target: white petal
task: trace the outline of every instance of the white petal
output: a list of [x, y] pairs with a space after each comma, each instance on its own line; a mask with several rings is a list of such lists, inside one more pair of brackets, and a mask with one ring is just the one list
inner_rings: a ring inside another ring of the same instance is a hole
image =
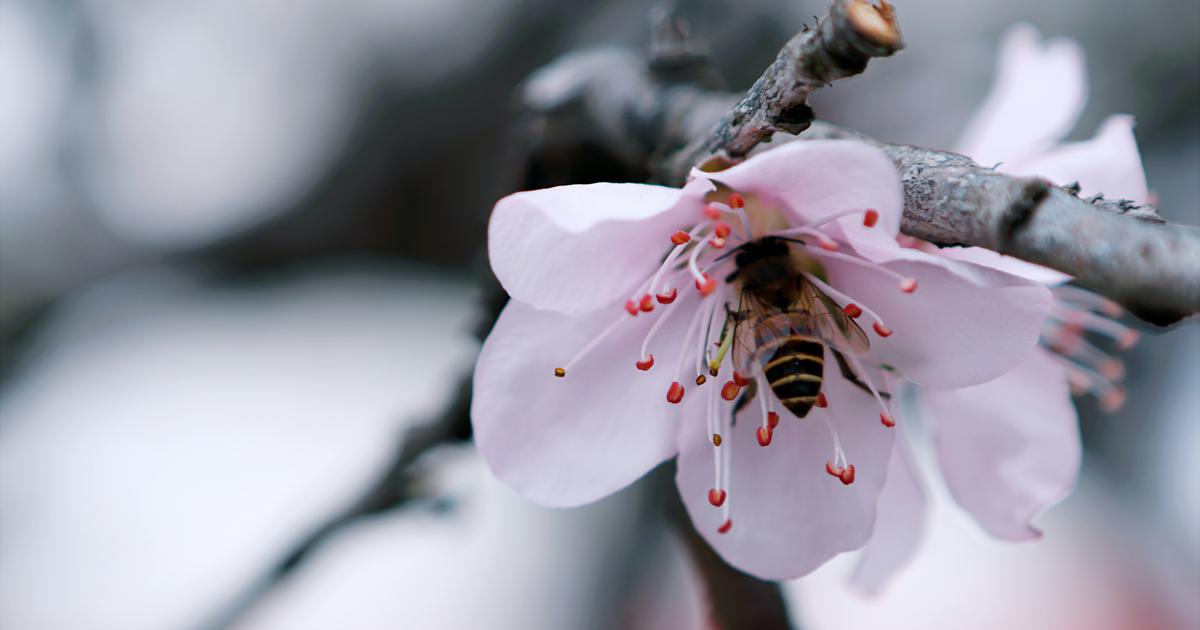
[[927, 499], [917, 466], [901, 427], [905, 426], [906, 419], [898, 416], [898, 434], [890, 461], [887, 479], [879, 499], [877, 517], [873, 535], [864, 550], [852, 579], [852, 585], [867, 595], [876, 595], [915, 555], [923, 538], [926, 519]]

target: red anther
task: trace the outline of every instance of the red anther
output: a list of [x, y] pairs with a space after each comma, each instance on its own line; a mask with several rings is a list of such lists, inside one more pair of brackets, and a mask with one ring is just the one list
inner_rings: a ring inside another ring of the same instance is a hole
[[727, 223], [723, 222], [717, 222], [714, 226], [714, 234], [718, 237], [723, 239], [728, 237], [731, 233], [731, 227]]
[[853, 483], [855, 479], [855, 467], [853, 464], [849, 464], [842, 472], [839, 476], [840, 479], [844, 485], [849, 485]]
[[819, 392], [817, 397], [816, 406], [820, 408], [827, 408], [829, 405], [828, 400], [824, 393], [825, 392]]
[[635, 316], [639, 313], [638, 304], [634, 300], [630, 299], [625, 304], [625, 309], [630, 315]]
[[879, 218], [879, 212], [873, 209], [867, 209], [864, 215], [863, 221], [863, 225], [867, 227], [873, 227], [877, 222]]
[[717, 529], [718, 533], [723, 534], [727, 533], [731, 529], [732, 525], [732, 519], [726, 519]]
[[893, 331], [884, 326], [877, 321], [873, 325], [874, 331], [881, 337], [888, 337], [892, 335]]
[[680, 403], [684, 396], [685, 391], [682, 385], [677, 381], [673, 381], [668, 390], [666, 398], [669, 403], [676, 404]]
[[720, 210], [711, 204], [706, 206], [704, 210], [704, 215], [708, 218], [714, 221], [720, 219], [721, 215]]
[[728, 200], [728, 205], [732, 208], [745, 208], [745, 201], [744, 197], [737, 193], [730, 193]]
[[718, 433], [714, 433], [712, 436], [712, 441], [714, 446], [717, 447], [721, 446], [723, 440], [722, 436]]
[[649, 312], [653, 310], [654, 306], [654, 300], [650, 294], [645, 294], [641, 299], [639, 303], [639, 307], [641, 311], [645, 312]]
[[767, 415], [767, 426], [773, 431], [778, 425], [780, 421], [779, 416], [776, 412], [770, 411]]
[[718, 237], [714, 237], [709, 240], [709, 244], [712, 248], [717, 249], [723, 249], [726, 244], [727, 240], [724, 238]]
[[654, 358], [651, 353], [645, 360], [640, 360], [635, 363], [635, 366], [640, 370], [644, 371], [648, 371], [654, 364]]
[[917, 289], [918, 283], [916, 279], [911, 277], [903, 280], [900, 284], [900, 288], [903, 292], [912, 294]]
[[881, 422], [885, 427], [889, 428], [893, 428], [896, 424], [895, 419], [887, 413], [881, 412], [880, 415]]
[[727, 401], [731, 401], [735, 399], [740, 391], [740, 387], [732, 380], [725, 383], [722, 388], [720, 394], [723, 399]]
[[1139, 332], [1132, 330], [1128, 330], [1117, 342], [1117, 346], [1119, 350], [1127, 350], [1135, 345], [1139, 340]]
[[834, 464], [833, 460], [828, 460], [825, 469], [828, 474], [836, 478], [840, 478], [844, 472], [843, 468]]
[[745, 387], [750, 383], [749, 379], [745, 377], [735, 370], [732, 377], [734, 382], [740, 387]]
[[769, 426], [765, 427], [760, 426], [756, 430], [756, 438], [761, 447], [765, 447], [770, 444], [773, 436], [773, 431]]
[[702, 296], [710, 295], [716, 289], [716, 281], [705, 273], [703, 276], [703, 281], [699, 280], [696, 280], [696, 287]]
[[683, 245], [691, 240], [690, 234], [681, 230], [674, 233], [670, 238], [671, 242], [675, 245]]
[[841, 247], [835, 241], [827, 239], [819, 239], [818, 242], [818, 246], [823, 249], [827, 251], [834, 252], [838, 251]]
[[726, 491], [722, 489], [710, 489], [708, 492], [708, 501], [715, 507], [719, 507], [724, 503], [727, 495]]
[[849, 318], [857, 318], [861, 316], [863, 312], [862, 308], [857, 305], [853, 303], [848, 303], [843, 307], [843, 311]]
[[678, 293], [677, 289], [673, 288], [667, 293], [658, 293], [655, 297], [658, 302], [665, 305], [674, 302], [677, 297]]

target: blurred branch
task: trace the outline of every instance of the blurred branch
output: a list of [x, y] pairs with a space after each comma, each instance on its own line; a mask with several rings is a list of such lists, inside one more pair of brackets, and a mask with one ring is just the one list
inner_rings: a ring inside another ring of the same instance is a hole
[[[875, 9], [862, 0], [838, 0], [819, 26], [795, 36], [750, 91], [743, 95], [713, 89], [705, 84], [664, 81], [642, 57], [627, 51], [604, 49], [571, 53], [539, 71], [525, 85], [524, 104], [543, 132], [562, 152], [573, 145], [615, 157], [630, 174], [647, 173], [663, 183], [682, 184], [692, 165], [743, 159], [779, 130], [791, 134], [808, 129], [796, 139], [851, 138], [876, 145], [891, 157], [903, 177], [905, 197], [903, 232], [943, 245], [957, 244], [984, 247], [1069, 273], [1081, 285], [1117, 301], [1148, 322], [1165, 326], [1200, 311], [1200, 229], [1164, 223], [1152, 206], [1117, 200], [1079, 198], [1072, 188], [1055, 186], [1044, 179], [1004, 175], [955, 153], [879, 142], [852, 131], [821, 123], [810, 124], [806, 98], [821, 82], [814, 77], [841, 78], [862, 70], [869, 58], [900, 49], [900, 40], [879, 46], [880, 34], [897, 27], [889, 6]], [[866, 36], [856, 30], [852, 15], [877, 16], [875, 36]], [[818, 58], [840, 60], [823, 75], [804, 56], [808, 50]]]

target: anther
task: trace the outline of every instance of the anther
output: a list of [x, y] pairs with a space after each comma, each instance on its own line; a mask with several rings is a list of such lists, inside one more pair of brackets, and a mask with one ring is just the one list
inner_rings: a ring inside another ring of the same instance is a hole
[[861, 316], [863, 312], [862, 308], [857, 305], [853, 303], [848, 303], [843, 307], [843, 311], [848, 317], [856, 319]]
[[655, 296], [658, 302], [665, 305], [673, 303], [677, 297], [678, 293], [677, 289], [673, 288], [667, 293], [660, 293]]
[[733, 401], [737, 396], [740, 391], [740, 388], [735, 381], [730, 380], [724, 384], [721, 390], [721, 397], [727, 401]]
[[654, 300], [650, 294], [645, 294], [641, 299], [638, 305], [641, 311], [645, 312], [649, 312], [653, 310], [654, 306]]
[[727, 238], [731, 233], [731, 228], [726, 222], [717, 222], [714, 226], [713, 230], [716, 237], [723, 239]]
[[893, 428], [896, 424], [895, 419], [890, 415], [886, 413], [881, 412], [880, 415], [881, 422], [885, 427], [889, 428]]
[[625, 310], [632, 316], [636, 316], [639, 312], [638, 304], [634, 300], [630, 299], [625, 303]]
[[836, 478], [840, 479], [845, 470], [842, 467], [837, 465], [831, 460], [827, 460], [825, 468], [826, 472], [830, 475]]
[[701, 295], [706, 296], [711, 294], [716, 289], [716, 281], [707, 274], [703, 274], [703, 281], [696, 279], [696, 286]]
[[731, 208], [736, 208], [740, 209], [745, 207], [745, 201], [744, 197], [737, 193], [731, 193], [728, 198], [728, 203]]
[[864, 213], [863, 225], [869, 228], [875, 226], [879, 218], [879, 214], [877, 210], [869, 209]]
[[718, 433], [713, 433], [712, 438], [712, 442], [715, 447], [720, 447], [723, 441], [722, 436]]
[[1101, 409], [1106, 412], [1114, 412], [1120, 409], [1124, 404], [1126, 400], [1126, 393], [1124, 389], [1118, 387], [1110, 389], [1103, 394], [1099, 400]]
[[769, 429], [774, 430], [778, 425], [780, 421], [778, 413], [772, 411], [767, 413], [767, 425]]
[[732, 519], [726, 519], [717, 529], [718, 533], [723, 534], [727, 533], [731, 529], [732, 525]]
[[718, 376], [719, 372], [719, 364], [714, 361], [709, 361], [709, 375], [713, 377]]
[[749, 379], [743, 376], [737, 371], [735, 370], [733, 374], [733, 382], [736, 383], [738, 387], [745, 387], [750, 383]]
[[703, 385], [706, 381], [707, 379], [704, 374], [700, 374], [696, 377], [695, 381], [697, 386]]
[[635, 364], [638, 370], [647, 371], [654, 365], [654, 358], [651, 353], [646, 359], [637, 361]]
[[704, 210], [704, 215], [708, 218], [715, 221], [720, 218], [721, 214], [720, 210], [710, 203]]
[[679, 404], [683, 398], [685, 390], [679, 382], [673, 381], [669, 387], [666, 397], [667, 401], [672, 404]]
[[852, 464], [848, 464], [839, 476], [841, 482], [845, 485], [849, 485], [853, 483], [855, 479], [855, 466]]
[[773, 435], [773, 430], [768, 426], [761, 426], [756, 429], [756, 438], [761, 447], [766, 447], [771, 443]]
[[564, 368], [560, 367], [556, 367], [554, 370], [554, 376], [561, 378], [565, 377], [566, 373]]
[[892, 330], [884, 326], [876, 320], [873, 325], [874, 331], [881, 337], [888, 337], [894, 334]]
[[900, 286], [901, 291], [911, 294], [917, 289], [918, 283], [916, 279], [909, 277], [901, 281]]
[[675, 245], [682, 245], [689, 242], [691, 240], [691, 236], [686, 232], [681, 230], [674, 233], [670, 238], [671, 242]]
[[708, 492], [708, 501], [715, 507], [720, 507], [725, 501], [727, 494], [725, 490], [717, 489], [710, 489]]
[[1139, 340], [1139, 333], [1134, 330], [1129, 330], [1123, 334], [1117, 342], [1117, 346], [1119, 350], [1127, 350], [1135, 345]]
[[829, 405], [828, 400], [824, 393], [825, 392], [819, 392], [817, 397], [816, 406], [819, 408], [827, 408]]
[[726, 244], [727, 240], [724, 238], [717, 236], [709, 239], [709, 244], [712, 248], [717, 249], [723, 249]]

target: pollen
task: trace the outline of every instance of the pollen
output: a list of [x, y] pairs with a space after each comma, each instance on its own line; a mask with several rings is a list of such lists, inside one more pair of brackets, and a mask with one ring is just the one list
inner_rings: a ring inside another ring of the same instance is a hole
[[899, 285], [901, 290], [902, 291], [910, 294], [916, 291], [918, 284], [917, 279], [909, 277], [904, 279]]
[[710, 489], [708, 492], [708, 501], [715, 507], [720, 507], [725, 501], [727, 494], [726, 490], [716, 489]]
[[680, 403], [684, 396], [684, 388], [679, 382], [673, 381], [669, 387], [666, 397], [667, 401], [672, 404], [676, 404]]
[[665, 305], [673, 303], [677, 297], [678, 293], [677, 289], [673, 288], [667, 293], [660, 293], [655, 296], [658, 302]]
[[632, 316], [636, 316], [639, 312], [638, 304], [634, 300], [630, 299], [625, 303], [625, 310]]
[[861, 316], [863, 312], [862, 308], [857, 305], [853, 303], [847, 303], [843, 308], [843, 312], [849, 317], [855, 319]]
[[554, 370], [554, 375], [559, 378], [565, 377], [566, 373], [565, 369], [561, 367], [555, 367]]
[[864, 213], [863, 225], [869, 228], [875, 226], [879, 218], [879, 214], [877, 210], [869, 209]]
[[715, 447], [720, 447], [723, 441], [722, 436], [718, 433], [713, 433], [712, 438], [712, 442]]
[[654, 363], [654, 358], [652, 354], [645, 359], [637, 361], [635, 365], [639, 370], [646, 371], [650, 370]]
[[644, 312], [649, 312], [653, 310], [654, 306], [654, 300], [650, 294], [645, 294], [641, 299], [638, 305], [639, 309]]
[[890, 415], [886, 413], [881, 412], [880, 415], [881, 422], [885, 427], [890, 428], [895, 427], [896, 423], [895, 419]]
[[766, 447], [771, 443], [773, 435], [773, 430], [769, 426], [763, 427], [761, 426], [756, 429], [756, 438], [761, 447]]
[[717, 529], [718, 533], [723, 534], [729, 532], [732, 526], [732, 520], [727, 518]]
[[723, 399], [727, 401], [733, 401], [738, 395], [740, 391], [740, 388], [735, 381], [730, 380], [724, 384], [720, 392]]
[[696, 377], [695, 382], [697, 386], [703, 385], [707, 380], [706, 376], [702, 374], [700, 374]]
[[745, 208], [745, 200], [743, 196], [737, 193], [732, 193], [729, 195], [728, 202], [729, 206], [736, 209]]
[[881, 337], [887, 338], [893, 334], [892, 330], [884, 326], [877, 321], [873, 324], [873, 328], [876, 333]]
[[691, 240], [691, 236], [686, 232], [681, 230], [674, 233], [670, 238], [671, 242], [675, 245], [682, 245], [689, 242]]

